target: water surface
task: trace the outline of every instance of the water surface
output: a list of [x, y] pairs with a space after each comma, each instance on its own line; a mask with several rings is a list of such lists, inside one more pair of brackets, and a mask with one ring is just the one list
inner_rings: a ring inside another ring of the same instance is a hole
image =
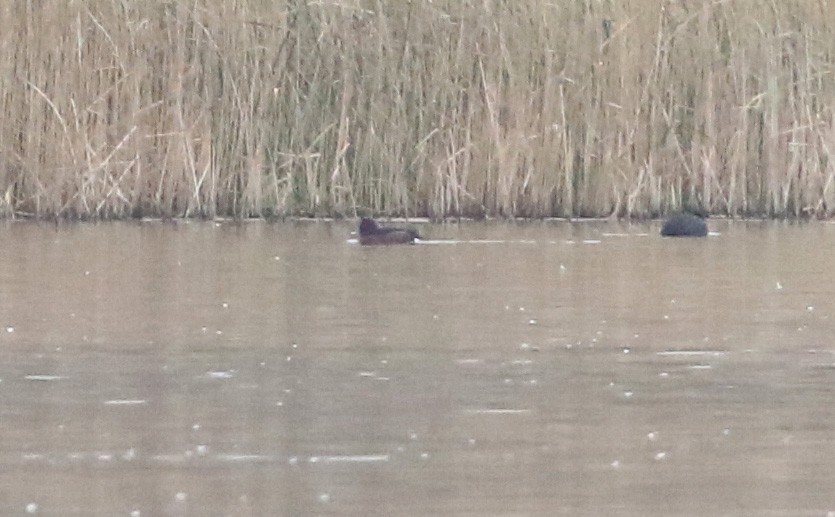
[[835, 509], [835, 225], [711, 221], [712, 235], [705, 239], [663, 239], [654, 223], [628, 225], [609, 222], [474, 223], [418, 226], [430, 242], [411, 246], [369, 248], [350, 242], [353, 224], [324, 222], [53, 225], [11, 222], [0, 227], [0, 514], [77, 515], [825, 515]]

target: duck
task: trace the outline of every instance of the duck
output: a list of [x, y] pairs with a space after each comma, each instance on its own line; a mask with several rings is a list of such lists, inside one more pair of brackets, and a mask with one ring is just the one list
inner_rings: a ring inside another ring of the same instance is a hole
[[705, 237], [708, 233], [707, 225], [703, 218], [691, 213], [684, 212], [682, 213], [674, 214], [665, 221], [661, 230], [661, 236], [678, 237]]
[[375, 220], [365, 217], [361, 219], [359, 226], [359, 243], [362, 245], [381, 245], [404, 244], [414, 244], [415, 240], [421, 238], [419, 234], [414, 230], [391, 227], [381, 227]]

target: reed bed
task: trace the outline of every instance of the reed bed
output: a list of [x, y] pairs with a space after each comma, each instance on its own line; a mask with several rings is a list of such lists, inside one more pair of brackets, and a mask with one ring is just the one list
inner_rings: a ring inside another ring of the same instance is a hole
[[835, 209], [835, 77], [835, 7], [830, 0], [571, 0], [435, 0], [431, 1], [307, 0], [90, 0], [83, 2], [8, 2], [0, 10], [0, 214], [85, 218], [323, 215], [352, 217], [358, 209], [381, 214], [434, 217], [461, 216], [653, 216], [686, 207], [716, 214], [829, 217]]

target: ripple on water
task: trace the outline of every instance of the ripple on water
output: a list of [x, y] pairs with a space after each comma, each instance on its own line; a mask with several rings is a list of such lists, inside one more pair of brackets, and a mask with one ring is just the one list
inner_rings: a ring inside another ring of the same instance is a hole
[[519, 415], [532, 413], [530, 409], [514, 408], [476, 408], [472, 409], [465, 409], [464, 414], [495, 415], [512, 415], [516, 414]]
[[38, 374], [31, 374], [24, 377], [25, 380], [47, 382], [61, 380], [66, 377], [58, 375]]
[[213, 379], [229, 379], [234, 377], [236, 370], [227, 370], [223, 371], [217, 370], [219, 371], [208, 371], [206, 374], [207, 377]]
[[669, 350], [665, 351], [657, 352], [656, 355], [661, 356], [712, 356], [719, 357], [723, 356], [727, 354], [727, 352], [719, 350]]
[[317, 456], [311, 456], [308, 460], [309, 463], [323, 463], [327, 464], [332, 463], [368, 463], [387, 462], [391, 459], [389, 454], [370, 454], [368, 455], [339, 455]]
[[104, 402], [105, 405], [124, 406], [128, 406], [143, 405], [147, 403], [147, 400], [143, 399], [112, 399]]

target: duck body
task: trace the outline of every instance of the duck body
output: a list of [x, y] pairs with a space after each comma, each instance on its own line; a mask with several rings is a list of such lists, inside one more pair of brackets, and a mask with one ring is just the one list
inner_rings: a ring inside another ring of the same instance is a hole
[[370, 218], [362, 218], [359, 227], [359, 243], [362, 245], [382, 245], [405, 244], [414, 244], [415, 239], [421, 239], [420, 235], [414, 230], [379, 226], [377, 222]]
[[688, 213], [680, 213], [672, 216], [665, 221], [661, 231], [661, 236], [678, 237], [705, 237], [708, 233], [707, 224], [701, 217]]

